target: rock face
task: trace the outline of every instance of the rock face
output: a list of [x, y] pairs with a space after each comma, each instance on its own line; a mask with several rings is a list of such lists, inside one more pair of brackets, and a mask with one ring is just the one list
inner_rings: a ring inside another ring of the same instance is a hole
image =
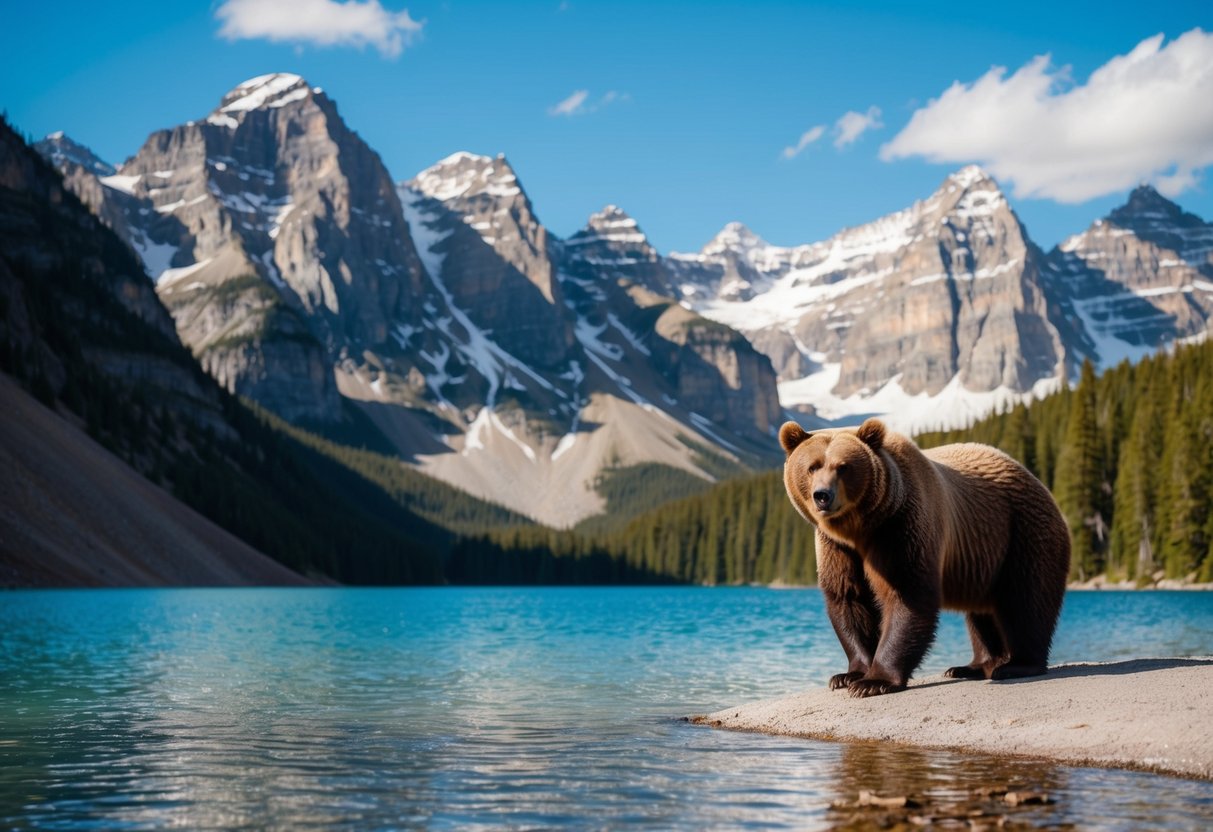
[[674, 275], [648, 241], [637, 221], [613, 204], [591, 216], [587, 226], [564, 242], [563, 275], [570, 288], [583, 333], [613, 328], [644, 349], [650, 362], [673, 388], [671, 396], [698, 419], [705, 419], [739, 433], [768, 433], [782, 418], [772, 367], [737, 331], [704, 318], [674, 300]]
[[699, 457], [712, 448], [733, 466], [762, 458], [780, 417], [773, 369], [738, 333], [697, 316], [655, 289], [669, 287], [669, 275], [634, 220], [614, 207], [593, 216], [586, 228], [561, 244], [537, 220], [516, 176], [505, 161], [460, 152], [400, 186], [399, 193], [422, 260], [450, 314], [425, 323], [446, 340], [436, 351], [424, 353], [426, 387], [469, 419], [463, 438], [448, 440], [458, 454], [423, 454], [422, 468], [477, 493], [516, 506], [520, 488], [530, 493], [529, 513], [562, 526], [603, 508], [594, 488], [604, 469], [655, 461], [711, 480]]
[[1124, 358], [1137, 359], [1164, 344], [1206, 333], [1213, 313], [1213, 225], [1187, 213], [1146, 185], [1133, 190], [1127, 203], [1050, 252], [1048, 265], [1068, 304], [1083, 326], [1082, 350], [1102, 366], [1111, 366]]
[[771, 248], [741, 226], [729, 226], [698, 255], [676, 257], [685, 293], [704, 314], [742, 329], [771, 357], [784, 380], [797, 379], [829, 365], [837, 365], [836, 396], [868, 395], [893, 381], [909, 394], [938, 394], [954, 379], [969, 390], [1009, 389], [1024, 392], [1043, 379], [1055, 378], [1064, 366], [1065, 348], [1053, 321], [1061, 312], [1041, 283], [1041, 254], [1032, 244], [997, 186], [979, 168], [969, 167], [949, 177], [937, 193], [906, 210], [816, 244], [792, 249]]
[[[141, 255], [184, 340], [208, 370], [233, 391], [252, 397], [290, 420], [330, 422], [340, 418], [341, 408], [332, 370], [333, 359], [389, 343], [390, 328], [419, 320], [421, 311], [413, 305], [424, 279], [389, 177], [377, 155], [343, 123], [332, 101], [297, 75], [275, 74], [252, 79], [228, 92], [207, 119], [154, 133], [120, 172], [96, 179], [102, 189], [77, 187]], [[68, 161], [69, 176], [79, 176], [83, 168]]]
[[566, 362], [575, 340], [566, 313], [549, 247], [553, 244], [546, 229], [537, 219], [515, 173], [502, 155], [495, 158], [457, 152], [401, 186], [401, 200], [437, 217], [429, 222], [430, 230], [444, 238], [434, 251], [442, 256], [440, 279], [456, 305], [480, 326], [492, 331], [496, 343], [529, 364], [553, 368]]
[[712, 480], [714, 471], [755, 464], [776, 447], [770, 437], [781, 416], [771, 365], [739, 335], [676, 304], [668, 270], [631, 219], [617, 211], [592, 218], [588, 229], [565, 243], [548, 234], [506, 158], [457, 153], [398, 186], [391, 182], [377, 155], [343, 124], [332, 101], [297, 75], [273, 74], [249, 80], [230, 91], [205, 119], [154, 133], [134, 157], [114, 169], [63, 136], [48, 138], [43, 149], [78, 194], [139, 253], [182, 338], [214, 379], [294, 422], [349, 431], [353, 407], [400, 456], [442, 479], [556, 525], [566, 525], [603, 508], [596, 489], [603, 469], [655, 461]]

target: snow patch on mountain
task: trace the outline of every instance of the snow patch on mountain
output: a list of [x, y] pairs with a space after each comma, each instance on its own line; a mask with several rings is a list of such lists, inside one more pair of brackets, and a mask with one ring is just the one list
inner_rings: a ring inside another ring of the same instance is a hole
[[879, 416], [896, 430], [910, 434], [930, 430], [943, 430], [964, 427], [993, 412], [1047, 395], [1060, 389], [1061, 381], [1055, 378], [1041, 379], [1027, 392], [1019, 392], [1003, 386], [987, 391], [966, 390], [957, 375], [939, 394], [909, 394], [902, 387], [897, 376], [875, 392], [839, 397], [833, 391], [839, 381], [840, 363], [824, 363], [820, 370], [805, 377], [779, 384], [780, 399], [784, 406], [794, 410], [805, 407], [827, 424], [839, 426], [857, 424], [869, 416]]
[[307, 97], [309, 93], [309, 87], [300, 76], [288, 73], [272, 73], [250, 79], [242, 83], [225, 95], [218, 110], [219, 113], [230, 113], [243, 112], [264, 107], [277, 108]]
[[[557, 392], [551, 383], [530, 367], [503, 349], [482, 330], [474, 324], [466, 313], [455, 305], [453, 296], [442, 279], [442, 265], [445, 255], [435, 248], [452, 234], [451, 230], [437, 231], [434, 227], [439, 217], [424, 208], [426, 196], [403, 185], [398, 191], [405, 217], [422, 263], [432, 283], [443, 299], [452, 316], [463, 331], [463, 338], [458, 337], [450, 328], [450, 318], [439, 318], [435, 325], [452, 340], [455, 347], [477, 370], [490, 386], [485, 401], [488, 408], [494, 408], [508, 368], [515, 369], [545, 389]], [[441, 395], [441, 382], [434, 393]]]
[[510, 197], [522, 194], [516, 176], [502, 155], [491, 157], [461, 151], [447, 157], [418, 174], [411, 184], [424, 195], [444, 202], [474, 193], [483, 193], [492, 197]]

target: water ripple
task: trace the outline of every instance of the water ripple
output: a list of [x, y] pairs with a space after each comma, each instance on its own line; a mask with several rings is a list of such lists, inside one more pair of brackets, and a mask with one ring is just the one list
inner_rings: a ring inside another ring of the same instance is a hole
[[[830, 806], [865, 789], [958, 801], [997, 784], [1015, 782], [1050, 792], [1057, 802], [1015, 815], [1018, 822], [1126, 829], [1149, 827], [1201, 828], [1213, 818], [1213, 785], [1176, 779], [901, 749], [830, 744], [702, 730], [675, 718], [825, 683], [842, 658], [816, 592], [681, 589], [485, 590], [312, 590], [16, 592], [0, 598], [0, 826], [56, 829], [433, 828], [827, 828], [847, 821]], [[1213, 594], [1082, 593], [1069, 597], [1054, 652], [1057, 660], [1112, 659], [1132, 655], [1213, 653]], [[966, 658], [967, 640], [960, 617], [947, 617], [924, 673]], [[1120, 642], [1109, 645], [1104, 621], [1117, 619]]]

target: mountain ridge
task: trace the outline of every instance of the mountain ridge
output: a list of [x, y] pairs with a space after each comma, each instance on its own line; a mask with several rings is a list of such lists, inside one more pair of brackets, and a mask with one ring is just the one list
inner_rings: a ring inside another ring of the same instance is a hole
[[[697, 463], [701, 447], [730, 460], [736, 472], [775, 457], [770, 438], [780, 418], [772, 371], [746, 341], [677, 306], [673, 293], [642, 295], [616, 261], [588, 263], [548, 233], [506, 158], [454, 153], [407, 182], [392, 183], [377, 155], [343, 123], [334, 103], [300, 76], [276, 72], [248, 80], [230, 90], [206, 119], [155, 132], [117, 173], [98, 178], [60, 153], [57, 163], [94, 208], [142, 257], [186, 344], [217, 381], [293, 422], [348, 436], [354, 423], [370, 427], [365, 440], [392, 445], [408, 463], [471, 492], [557, 526], [571, 525], [603, 508], [597, 485], [606, 469], [658, 461], [711, 482], [716, 475]], [[650, 288], [668, 290], [668, 281], [653, 278]]]
[[[1202, 299], [1200, 268], [1178, 285], [1095, 274], [1079, 251], [1045, 253], [1033, 243], [999, 186], [977, 165], [950, 173], [935, 193], [905, 209], [815, 243], [773, 247], [740, 223], [729, 223], [696, 254], [657, 252], [634, 217], [610, 204], [565, 240], [548, 232], [507, 157], [455, 152], [405, 181], [392, 182], [378, 157], [341, 120], [334, 103], [300, 76], [273, 72], [236, 85], [205, 120], [158, 132], [116, 173], [100, 178], [58, 153], [68, 181], [148, 262], [188, 344], [225, 386], [292, 420], [347, 434], [353, 407], [404, 460], [453, 484], [557, 526], [572, 525], [604, 507], [595, 483], [611, 468], [658, 461], [711, 481], [715, 476], [696, 464], [692, 444], [732, 459], [736, 472], [775, 461], [772, 431], [789, 410], [810, 424], [845, 422], [885, 412], [900, 428], [948, 426], [1067, 383], [1081, 361], [1137, 336], [1141, 351], [1206, 331], [1209, 317]], [[1163, 214], [1138, 226], [1165, 253], [1166, 234], [1191, 257], [1200, 257], [1207, 223], [1179, 212], [1180, 235], [1148, 191], [1140, 192], [1134, 215]], [[1125, 292], [1125, 316], [1156, 316], [1162, 323], [1133, 335], [1114, 326], [1096, 299]], [[169, 163], [188, 146], [204, 175], [200, 184]], [[257, 152], [237, 158], [223, 151], [224, 135], [246, 134]], [[193, 212], [215, 203], [211, 219], [204, 231]], [[288, 142], [282, 130], [307, 138]]]

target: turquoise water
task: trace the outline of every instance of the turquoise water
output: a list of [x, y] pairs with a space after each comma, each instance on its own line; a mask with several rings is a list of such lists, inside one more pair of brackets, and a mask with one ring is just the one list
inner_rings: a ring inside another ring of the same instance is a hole
[[[1084, 828], [1205, 828], [1213, 823], [1213, 783], [954, 754], [815, 742], [714, 731], [685, 724], [678, 717], [820, 685], [842, 666], [842, 656], [815, 589], [460, 589], [169, 590], [16, 592], [0, 594], [0, 827], [61, 829], [230, 828], [704, 828], [827, 828], [847, 820], [831, 803], [854, 798], [860, 789], [953, 797], [1008, 783], [1049, 792], [1055, 803], [1022, 809], [1015, 820], [1033, 825], [1075, 823]], [[1056, 661], [1213, 654], [1213, 593], [1070, 593], [1052, 656]], [[920, 676], [968, 659], [968, 644], [961, 617], [948, 614]]]

